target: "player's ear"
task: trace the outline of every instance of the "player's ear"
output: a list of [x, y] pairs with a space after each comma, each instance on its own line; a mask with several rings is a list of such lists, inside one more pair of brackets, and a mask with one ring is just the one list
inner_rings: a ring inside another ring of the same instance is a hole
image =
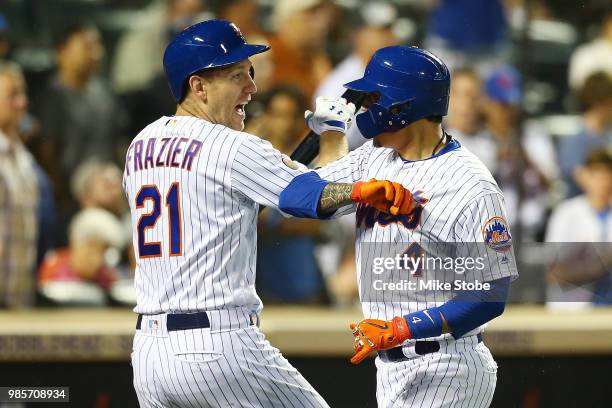
[[206, 84], [203, 78], [197, 75], [191, 75], [188, 80], [189, 90], [200, 99], [206, 100], [207, 92]]

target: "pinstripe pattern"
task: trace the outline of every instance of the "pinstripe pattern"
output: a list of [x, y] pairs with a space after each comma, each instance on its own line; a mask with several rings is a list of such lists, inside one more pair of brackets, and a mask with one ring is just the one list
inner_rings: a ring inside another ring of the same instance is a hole
[[[372, 273], [361, 273], [361, 267], [374, 257], [388, 257], [390, 244], [405, 244], [406, 248], [414, 242], [426, 248], [428, 243], [484, 243], [483, 228], [492, 217], [506, 218], [503, 195], [490, 173], [476, 157], [456, 142], [443, 154], [422, 161], [405, 161], [391, 149], [377, 148], [370, 141], [338, 161], [318, 170], [322, 178], [338, 182], [352, 182], [374, 178], [397, 181], [426, 200], [417, 224], [381, 215], [376, 211], [363, 207], [357, 209], [356, 251], [358, 279], [364, 317], [385, 320], [443, 304], [451, 298], [452, 292], [423, 291], [410, 299], [401, 299], [399, 291], [374, 291], [371, 284], [375, 278]], [[396, 363], [386, 363], [377, 358], [377, 398], [379, 407], [485, 407], [490, 404], [496, 384], [496, 364], [485, 345], [476, 343], [476, 334], [484, 330], [484, 324], [456, 342], [449, 333], [436, 337], [444, 345], [439, 352]], [[483, 280], [492, 280], [517, 274], [513, 251], [499, 253], [483, 245], [459, 245], [457, 256], [486, 256]], [[337, 213], [340, 215], [355, 211], [355, 207], [346, 207]], [[413, 347], [415, 341], [408, 341], [404, 347]]]
[[[136, 226], [141, 216], [152, 210], [148, 201], [143, 209], [134, 208], [135, 197], [143, 185], [155, 185], [163, 198], [173, 183], [178, 182], [180, 186], [181, 226], [183, 247], [181, 256], [169, 256], [169, 218], [165, 202], [161, 204], [161, 215], [156, 226], [145, 231], [146, 243], [161, 242], [162, 256], [141, 259], [135, 247], [137, 305], [134, 311], [145, 314], [189, 312], [237, 307], [246, 307], [254, 311], [261, 310], [261, 302], [254, 290], [256, 253], [256, 220], [259, 204], [277, 208], [279, 195], [287, 184], [297, 175], [308, 170], [302, 166], [295, 171], [282, 163], [283, 156], [268, 142], [246, 133], [234, 131], [222, 125], [215, 125], [194, 117], [163, 117], [144, 129], [134, 140], [129, 148], [124, 175], [124, 185], [132, 210], [132, 224]], [[180, 166], [190, 141], [200, 141], [203, 147], [193, 159], [191, 171]], [[163, 167], [151, 167], [145, 157], [152, 145], [154, 163], [161, 162]], [[136, 155], [141, 151], [142, 170]], [[180, 165], [175, 167], [164, 165], [174, 161]], [[138, 239], [136, 227], [134, 229], [134, 243]], [[183, 148], [175, 155], [173, 149]]]
[[290, 407], [311, 408], [328, 407], [324, 400], [287, 360], [280, 354], [279, 350], [271, 346], [255, 325], [243, 329], [227, 331], [212, 331], [208, 329], [199, 329], [170, 332], [163, 330], [139, 330], [135, 336], [132, 363], [134, 371], [134, 384], [141, 407]]
[[[374, 178], [391, 180], [399, 182], [412, 191], [422, 191], [422, 196], [429, 200], [423, 207], [419, 223], [413, 228], [408, 228], [399, 222], [392, 222], [382, 225], [378, 222], [369, 223], [357, 213], [357, 240], [356, 244], [357, 270], [361, 270], [361, 261], [377, 257], [388, 256], [389, 243], [406, 243], [406, 247], [415, 242], [425, 246], [429, 243], [455, 242], [464, 243], [484, 243], [482, 229], [487, 220], [495, 216], [505, 217], [503, 195], [489, 172], [476, 157], [464, 148], [460, 147], [445, 154], [426, 160], [411, 162], [404, 161], [392, 149], [374, 148], [371, 141], [340, 160], [318, 170], [321, 177], [331, 181], [352, 182]], [[389, 320], [396, 316], [440, 305], [448, 300], [448, 292], [427, 294], [422, 301], [400, 302], [395, 292], [362, 291], [370, 301], [361, 301], [365, 318]], [[487, 250], [487, 263], [484, 277], [489, 280], [510, 276], [516, 276], [517, 272], [512, 251], [503, 253]], [[362, 278], [372, 279], [372, 274], [358, 274], [358, 285], [371, 288], [371, 281], [360, 282]], [[354, 207], [346, 207], [342, 213], [354, 212]], [[466, 251], [475, 249], [472, 245], [459, 247]], [[451, 337], [448, 333], [440, 338]], [[477, 254], [457, 254], [465, 256]]]
[[408, 407], [412, 408], [447, 407], [466, 407], [473, 408], [488, 407], [492, 400], [496, 383], [497, 366], [488, 349], [483, 343], [478, 343], [474, 335], [454, 341], [442, 341], [440, 351], [397, 363], [391, 363], [376, 359], [377, 375], [377, 400], [379, 408], [391, 408]]
[[[134, 140], [128, 150], [123, 182], [131, 209], [134, 246], [137, 263], [135, 278], [137, 301], [135, 311], [146, 316], [134, 340], [132, 359], [135, 389], [142, 407], [327, 407], [325, 401], [249, 321], [250, 315], [261, 310], [262, 304], [255, 291], [256, 223], [259, 204], [277, 208], [280, 193], [295, 176], [308, 171], [303, 165], [294, 170], [282, 163], [283, 156], [269, 143], [251, 135], [193, 117], [162, 117], [145, 128]], [[160, 194], [160, 214], [153, 225], [142, 231], [145, 245], [159, 243], [162, 253], [140, 257], [139, 222], [153, 213], [155, 199], [148, 199], [138, 208], [135, 201], [143, 186], [153, 186]], [[186, 312], [207, 311], [212, 328], [169, 332], [165, 331], [165, 315]], [[180, 223], [180, 251], [171, 252], [171, 219], [168, 194], [175, 184], [179, 186], [176, 193], [180, 216], [173, 221]]]

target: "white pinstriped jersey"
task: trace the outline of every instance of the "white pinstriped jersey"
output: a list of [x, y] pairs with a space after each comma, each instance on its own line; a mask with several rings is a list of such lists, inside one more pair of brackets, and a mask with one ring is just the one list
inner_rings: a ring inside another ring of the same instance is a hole
[[306, 167], [291, 168], [282, 163], [284, 157], [267, 142], [257, 137], [194, 117], [174, 116], [160, 118], [145, 128], [132, 142], [128, 150], [123, 182], [131, 210], [136, 267], [135, 283], [137, 298], [135, 312], [143, 314], [175, 313], [236, 308], [258, 311], [263, 306], [254, 289], [256, 254], [256, 226], [259, 204], [277, 208], [280, 193], [295, 176], [307, 171]]
[[[405, 161], [392, 149], [377, 147], [370, 141], [341, 159], [317, 170], [321, 177], [329, 181], [349, 183], [373, 179], [397, 181], [413, 192], [420, 204], [415, 212], [407, 216], [396, 217], [382, 213], [369, 206], [348, 206], [338, 211], [337, 216], [356, 211], [357, 236], [356, 247], [357, 267], [364, 318], [390, 320], [394, 317], [440, 305], [449, 300], [449, 292], [428, 291], [417, 301], [402, 302], [397, 300], [397, 294], [389, 291], [374, 291], [369, 282], [365, 286], [361, 272], [363, 259], [378, 255], [387, 257], [389, 244], [406, 243], [406, 248], [415, 243], [421, 244], [450, 242], [471, 243], [485, 243], [483, 231], [492, 220], [499, 219], [503, 225], [506, 217], [502, 193], [488, 170], [472, 153], [453, 140], [436, 156], [421, 161]], [[485, 281], [517, 275], [513, 251], [489, 251], [484, 271]]]

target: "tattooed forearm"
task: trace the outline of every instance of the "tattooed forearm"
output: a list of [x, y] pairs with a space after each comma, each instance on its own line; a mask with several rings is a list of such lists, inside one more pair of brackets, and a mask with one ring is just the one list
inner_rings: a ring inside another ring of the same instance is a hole
[[353, 186], [352, 184], [340, 183], [328, 183], [323, 190], [319, 201], [318, 212], [321, 213], [331, 213], [344, 206], [351, 204], [351, 193]]

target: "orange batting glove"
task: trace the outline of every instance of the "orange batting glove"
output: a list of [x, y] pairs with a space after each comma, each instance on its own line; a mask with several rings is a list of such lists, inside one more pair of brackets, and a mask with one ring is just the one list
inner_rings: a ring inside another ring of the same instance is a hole
[[404, 317], [394, 317], [392, 321], [388, 321], [372, 319], [366, 319], [357, 324], [351, 324], [350, 327], [353, 332], [354, 340], [354, 349], [356, 354], [351, 359], [352, 364], [358, 364], [372, 351], [391, 348], [399, 345], [411, 337], [408, 325]]
[[354, 184], [351, 194], [351, 199], [354, 201], [369, 204], [381, 211], [395, 215], [408, 214], [415, 208], [416, 204], [411, 192], [399, 183], [383, 180], [372, 179], [366, 182], [361, 181]]

